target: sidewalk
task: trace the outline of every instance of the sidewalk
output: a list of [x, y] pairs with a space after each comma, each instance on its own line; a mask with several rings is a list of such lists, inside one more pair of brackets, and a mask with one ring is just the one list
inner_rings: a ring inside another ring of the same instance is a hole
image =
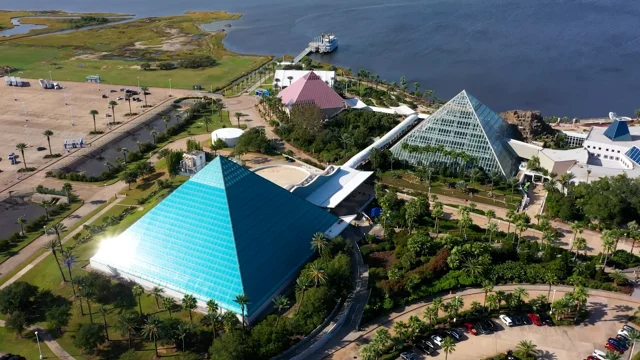
[[[28, 330], [37, 331], [40, 338], [49, 348], [56, 356], [57, 358], [61, 359], [72, 360], [76, 360], [72, 356], [62, 349], [60, 345], [54, 340], [52, 336], [42, 329], [34, 326], [30, 326]], [[0, 320], [0, 327], [5, 327], [5, 321]]]
[[[0, 285], [0, 290], [16, 281], [48, 256], [50, 252], [45, 252], [39, 256], [33, 261], [25, 266], [22, 270], [5, 282], [4, 284]], [[86, 224], [91, 224], [114, 206], [120, 203], [124, 199], [121, 195], [118, 199], [107, 206], [91, 218], [84, 223]], [[84, 229], [82, 227], [78, 227], [62, 239], [63, 244], [69, 240], [73, 238], [73, 236]], [[54, 235], [48, 236], [42, 236], [32, 243], [30, 246], [44, 238], [44, 242], [45, 242]], [[34, 248], [32, 254], [34, 253], [42, 247], [42, 244], [38, 247]]]

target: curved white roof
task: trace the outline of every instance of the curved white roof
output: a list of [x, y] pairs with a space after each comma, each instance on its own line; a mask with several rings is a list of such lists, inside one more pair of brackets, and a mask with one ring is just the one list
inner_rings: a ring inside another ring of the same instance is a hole
[[212, 135], [215, 135], [220, 138], [233, 138], [241, 136], [244, 132], [242, 129], [236, 128], [222, 128], [216, 130], [212, 132]]

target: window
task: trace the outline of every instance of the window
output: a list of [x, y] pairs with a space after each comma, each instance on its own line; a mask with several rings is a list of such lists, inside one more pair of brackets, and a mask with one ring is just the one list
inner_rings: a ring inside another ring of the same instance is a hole
[[600, 147], [598, 147], [598, 150], [602, 150], [602, 148]]

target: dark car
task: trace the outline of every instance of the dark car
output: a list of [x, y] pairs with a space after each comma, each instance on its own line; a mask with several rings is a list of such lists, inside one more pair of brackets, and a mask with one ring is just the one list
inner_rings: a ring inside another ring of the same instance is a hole
[[436, 349], [436, 345], [430, 341], [425, 339], [421, 343], [426, 346], [434, 350]]
[[487, 319], [482, 321], [483, 326], [488, 329], [495, 332], [497, 329], [497, 327], [495, 323], [490, 319]]
[[605, 349], [616, 352], [620, 354], [623, 354], [624, 352], [623, 350], [619, 348], [615, 345], [611, 343], [607, 343], [606, 345], [605, 343]]
[[491, 329], [486, 327], [482, 322], [478, 322], [477, 324], [476, 322], [476, 328], [480, 334], [484, 334], [489, 335], [487, 334], [492, 334], [493, 332]]
[[435, 350], [429, 347], [424, 344], [419, 344], [415, 345], [415, 347], [425, 354], [429, 355], [433, 355], [435, 352]]
[[462, 338], [462, 334], [460, 333], [455, 329], [448, 329], [444, 331], [446, 333], [454, 339], [458, 341], [460, 341]]
[[514, 314], [510, 314], [512, 315], [509, 315], [513, 323], [513, 327], [514, 326], [524, 325], [523, 324], [522, 318], [518, 315]]
[[522, 320], [523, 325], [532, 325], [533, 323], [530, 318], [526, 315], [519, 315], [519, 316]]
[[606, 341], [609, 343], [615, 345], [615, 346], [623, 351], [626, 351], [627, 349], [626, 343], [623, 343], [618, 340], [614, 338], [610, 338]]
[[108, 95], [104, 94], [103, 93], [102, 98], [108, 98]]
[[538, 315], [543, 324], [549, 326], [553, 326], [555, 325], [552, 319], [547, 313], [543, 312], [541, 313], [538, 314]]
[[617, 335], [615, 339], [620, 342], [628, 349], [630, 346], [630, 340], [624, 336], [622, 335]]
[[113, 89], [109, 91], [111, 92], [109, 93], [114, 93], [118, 91]]

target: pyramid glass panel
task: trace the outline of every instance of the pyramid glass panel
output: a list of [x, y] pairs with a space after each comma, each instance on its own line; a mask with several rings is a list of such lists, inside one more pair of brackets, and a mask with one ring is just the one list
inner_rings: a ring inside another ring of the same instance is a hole
[[632, 138], [630, 134], [628, 126], [626, 122], [614, 119], [610, 126], [605, 130], [604, 135], [608, 138], [613, 141], [632, 141]]
[[127, 278], [160, 286], [181, 294], [191, 294], [203, 302], [214, 298], [224, 309], [239, 313], [240, 309], [234, 298], [243, 293], [249, 296], [251, 302], [245, 312], [250, 316], [274, 295], [277, 290], [299, 270], [312, 254], [310, 240], [314, 233], [327, 231], [338, 220], [335, 216], [223, 157], [220, 156], [181, 186], [118, 237], [105, 241], [91, 261], [92, 267]]
[[413, 165], [436, 163], [450, 163], [456, 160], [447, 156], [440, 151], [418, 152], [412, 152], [407, 149], [407, 145], [439, 147], [445, 150], [461, 151], [476, 158], [477, 164], [488, 172], [497, 171], [506, 176], [510, 176], [517, 170], [517, 155], [513, 153], [506, 142], [510, 136], [510, 129], [508, 123], [493, 111], [465, 91], [462, 91], [409, 133], [395, 145], [391, 149], [394, 156], [402, 160], [406, 160]]

